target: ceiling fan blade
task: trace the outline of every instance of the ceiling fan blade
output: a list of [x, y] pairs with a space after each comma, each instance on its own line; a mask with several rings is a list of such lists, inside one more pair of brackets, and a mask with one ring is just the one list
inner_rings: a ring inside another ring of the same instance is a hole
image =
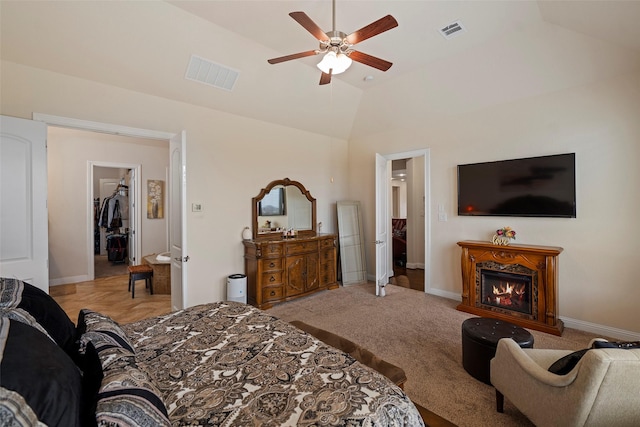
[[398, 26], [398, 23], [393, 16], [388, 15], [352, 33], [346, 37], [346, 40], [353, 45], [361, 42], [367, 39], [389, 30]]
[[349, 54], [349, 58], [353, 60], [380, 70], [383, 71], [387, 71], [393, 64], [387, 61], [364, 53], [357, 51], [353, 51]]
[[314, 50], [310, 50], [312, 51], [307, 51], [288, 55], [276, 58], [269, 59], [268, 62], [271, 64], [275, 64], [291, 60], [302, 58], [304, 57], [316, 55], [318, 52]]
[[325, 41], [330, 39], [322, 29], [307, 15], [304, 12], [298, 11], [289, 13], [290, 16], [295, 20], [316, 38], [320, 41]]
[[332, 75], [331, 72], [333, 70], [330, 70], [330, 73], [326, 73], [322, 72], [321, 77], [319, 84], [320, 85], [330, 84]]

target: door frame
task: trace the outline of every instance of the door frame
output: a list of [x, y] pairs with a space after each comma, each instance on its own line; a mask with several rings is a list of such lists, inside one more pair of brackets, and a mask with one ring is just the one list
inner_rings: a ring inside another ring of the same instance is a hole
[[[98, 132], [124, 136], [168, 141], [180, 134], [117, 125], [52, 115], [34, 112], [32, 115], [32, 120], [43, 122], [50, 126], [54, 126]], [[87, 254], [93, 254], [93, 242], [88, 238]], [[186, 277], [183, 277], [183, 281], [182, 292], [184, 297], [186, 282]], [[137, 181], [141, 186], [141, 175], [137, 174]], [[186, 218], [182, 217], [182, 226], [184, 230]], [[92, 207], [94, 201], [90, 200], [90, 206]], [[141, 198], [141, 190], [137, 193]], [[138, 222], [139, 229], [142, 222]], [[136, 210], [141, 213], [141, 208]], [[182, 249], [186, 252], [186, 246]], [[93, 234], [91, 231], [90, 235], [92, 238]], [[186, 140], [182, 142], [186, 145]], [[93, 183], [87, 185], [91, 187]], [[138, 245], [139, 249], [142, 246]]]
[[[429, 148], [389, 154], [379, 154], [389, 162], [396, 160], [405, 159], [424, 156], [424, 189], [425, 193], [424, 200], [424, 228], [425, 232], [424, 251], [425, 256], [424, 275], [424, 293], [430, 293], [431, 289], [431, 282], [430, 278], [431, 266], [431, 231], [430, 188], [430, 149]], [[379, 182], [376, 179], [376, 194], [383, 189], [390, 192], [391, 182]], [[390, 230], [391, 226], [390, 222], [386, 225], [387, 245], [391, 245], [392, 234]], [[382, 207], [376, 205], [376, 211]], [[385, 208], [390, 209], [390, 205]]]

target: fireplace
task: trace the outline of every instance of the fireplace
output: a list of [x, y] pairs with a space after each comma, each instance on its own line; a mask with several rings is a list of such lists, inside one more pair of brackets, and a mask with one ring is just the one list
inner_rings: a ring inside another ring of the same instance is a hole
[[558, 318], [557, 297], [557, 258], [563, 248], [519, 245], [497, 246], [489, 242], [464, 241], [457, 244], [462, 247], [462, 268], [463, 284], [462, 301], [457, 309], [485, 317], [491, 317], [508, 321], [517, 325], [550, 333], [561, 335], [564, 323]]

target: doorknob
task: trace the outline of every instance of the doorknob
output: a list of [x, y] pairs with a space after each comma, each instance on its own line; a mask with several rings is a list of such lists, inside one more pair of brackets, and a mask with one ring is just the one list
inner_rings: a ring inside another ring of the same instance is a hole
[[377, 240], [373, 242], [375, 243], [373, 244], [382, 244], [385, 242], [381, 240]]
[[175, 257], [174, 260], [178, 262], [188, 262], [189, 258], [189, 256], [186, 256], [182, 258], [178, 257]]

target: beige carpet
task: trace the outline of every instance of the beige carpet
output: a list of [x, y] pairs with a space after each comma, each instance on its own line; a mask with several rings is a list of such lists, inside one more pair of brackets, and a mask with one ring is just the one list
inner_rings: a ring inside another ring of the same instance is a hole
[[[324, 292], [275, 306], [267, 312], [285, 320], [299, 320], [343, 336], [368, 349], [386, 360], [403, 368], [408, 376], [405, 390], [412, 400], [461, 427], [470, 426], [529, 426], [533, 425], [505, 398], [505, 411], [502, 415], [495, 411], [495, 392], [492, 387], [474, 379], [462, 368], [461, 339], [461, 323], [473, 315], [455, 310], [458, 302], [398, 286], [388, 285], [385, 297], [376, 297], [374, 284], [350, 286]], [[533, 330], [535, 348], [555, 348], [577, 350], [586, 347], [593, 335], [566, 328], [562, 338]]]

